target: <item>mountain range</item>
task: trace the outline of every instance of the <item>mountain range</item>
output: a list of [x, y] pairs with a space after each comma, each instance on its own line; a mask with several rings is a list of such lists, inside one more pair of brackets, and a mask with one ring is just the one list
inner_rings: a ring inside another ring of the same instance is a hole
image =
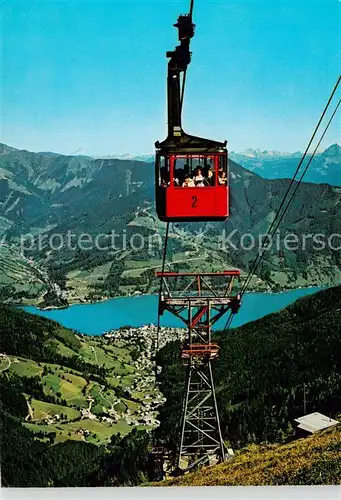
[[152, 153], [149, 154], [133, 155], [129, 153], [124, 153], [124, 154], [101, 156], [93, 156], [93, 158], [98, 159], [111, 159], [130, 160], [143, 161], [150, 162], [154, 162], [156, 156]]
[[[291, 153], [268, 150], [253, 149], [249, 148], [244, 151], [239, 153], [231, 151], [229, 154], [230, 159], [247, 169], [267, 179], [288, 178], [292, 177], [303, 155], [301, 151]], [[305, 182], [322, 183], [328, 183], [334, 185], [341, 186], [341, 147], [337, 144], [333, 144], [321, 152], [317, 152], [312, 161], [308, 171], [305, 177]], [[149, 154], [136, 156], [127, 153], [119, 155], [111, 155], [100, 157], [102, 159], [111, 159], [134, 160], [140, 161], [153, 162], [155, 158], [153, 154]], [[308, 154], [306, 159], [301, 166], [300, 173], [304, 170], [305, 166], [312, 156]]]
[[[291, 178], [296, 170], [303, 153], [297, 152], [292, 154], [288, 153], [282, 153], [275, 151], [264, 151], [249, 149], [241, 153], [230, 152], [230, 158], [249, 170], [258, 174], [267, 179], [287, 178]], [[305, 182], [322, 183], [326, 183], [334, 185], [341, 186], [341, 147], [337, 144], [333, 144], [324, 151], [316, 154], [312, 160], [307, 173], [304, 178]], [[300, 169], [301, 174], [312, 155], [308, 155]]]
[[[0, 145], [0, 258], [0, 299], [50, 304], [54, 295], [69, 302], [79, 302], [135, 293], [154, 293], [158, 288], [153, 272], [161, 265], [165, 225], [156, 218], [154, 204], [154, 168], [151, 162], [132, 160], [106, 159], [24, 151]], [[215, 271], [235, 266], [247, 273], [259, 247], [241, 248], [240, 241], [246, 236], [257, 241], [267, 230], [289, 184], [287, 179], [265, 179], [231, 160], [231, 216], [226, 223], [171, 224], [167, 260], [167, 267], [174, 270], [201, 271]], [[341, 282], [341, 269], [340, 252], [331, 248], [319, 249], [313, 248], [311, 238], [304, 249], [292, 250], [274, 248], [266, 253], [261, 267], [250, 285], [253, 290], [277, 290], [311, 285], [334, 284]], [[302, 234], [322, 234], [326, 239], [335, 234], [341, 234], [341, 188], [327, 184], [302, 183], [292, 206], [282, 221], [282, 238], [289, 232], [302, 240]], [[73, 235], [73, 242], [86, 233], [92, 242], [100, 235], [101, 248], [82, 248], [68, 244], [67, 234]], [[233, 234], [232, 245], [222, 246], [226, 236]], [[38, 285], [27, 280], [27, 272]], [[112, 232], [119, 236], [112, 244]]]

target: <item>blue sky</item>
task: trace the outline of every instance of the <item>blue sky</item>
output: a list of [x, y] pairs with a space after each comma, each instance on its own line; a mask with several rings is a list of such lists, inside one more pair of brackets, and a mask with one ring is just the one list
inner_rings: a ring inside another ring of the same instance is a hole
[[[2, 141], [15, 147], [37, 151], [49, 150], [67, 154], [74, 153], [100, 155], [129, 152], [135, 154], [153, 152], [155, 141], [166, 137], [166, 52], [177, 44], [176, 30], [172, 26], [179, 14], [188, 12], [189, 0], [129, 0], [27, 1], [3, 0], [2, 123]], [[309, 1], [195, 0], [194, 21], [197, 26], [192, 44], [193, 58], [188, 73], [183, 125], [189, 133], [219, 140], [228, 140], [230, 150], [239, 151], [249, 147], [293, 152], [304, 149], [338, 75], [341, 60], [340, 11], [341, 3], [337, 0]], [[326, 146], [340, 139], [340, 118], [333, 126], [324, 142]]]

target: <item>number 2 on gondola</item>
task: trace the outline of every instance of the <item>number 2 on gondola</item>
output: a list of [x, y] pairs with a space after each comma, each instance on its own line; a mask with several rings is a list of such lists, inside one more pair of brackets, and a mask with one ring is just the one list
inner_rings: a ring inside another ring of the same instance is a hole
[[197, 206], [197, 196], [192, 196], [192, 208], [196, 208]]

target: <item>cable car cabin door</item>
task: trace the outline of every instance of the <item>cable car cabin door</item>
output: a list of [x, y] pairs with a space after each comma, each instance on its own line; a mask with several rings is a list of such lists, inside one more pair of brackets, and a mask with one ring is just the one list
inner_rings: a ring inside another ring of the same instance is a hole
[[183, 160], [179, 155], [170, 157], [170, 181], [168, 186], [165, 190], [166, 197], [165, 210], [165, 220], [172, 221], [193, 221], [226, 220], [229, 214], [228, 185], [226, 167], [224, 169], [225, 173], [222, 180], [221, 174], [223, 162], [226, 165], [226, 156], [216, 154], [201, 164], [197, 164], [187, 157]]

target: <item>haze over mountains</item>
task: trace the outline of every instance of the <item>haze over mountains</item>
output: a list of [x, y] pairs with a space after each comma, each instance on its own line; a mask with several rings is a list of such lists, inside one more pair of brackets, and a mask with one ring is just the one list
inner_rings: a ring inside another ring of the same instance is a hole
[[[303, 154], [301, 151], [289, 153], [271, 150], [249, 149], [239, 153], [231, 151], [229, 154], [230, 159], [238, 163], [245, 168], [267, 179], [284, 178], [291, 178], [294, 173]], [[316, 154], [305, 177], [305, 182], [322, 183], [326, 183], [339, 186], [341, 185], [341, 147], [337, 144], [333, 144], [323, 151]], [[143, 161], [150, 162], [154, 162], [154, 155], [150, 154], [135, 156], [128, 153], [125, 154], [104, 156], [100, 159], [122, 159]], [[312, 155], [308, 155], [300, 170], [301, 173]]]
[[[52, 290], [56, 290], [55, 283], [64, 291], [69, 301], [99, 300], [106, 297], [131, 294], [136, 292], [151, 293], [157, 289], [154, 272], [162, 261], [162, 242], [165, 226], [156, 219], [154, 204], [154, 168], [151, 162], [133, 160], [105, 159], [23, 151], [0, 145], [0, 243], [0, 254], [7, 253], [0, 263], [0, 288], [6, 299], [36, 301], [42, 299], [42, 290], [46, 290], [46, 272], [50, 278]], [[225, 223], [171, 224], [169, 266], [173, 269], [193, 271], [197, 268], [210, 271], [235, 266], [246, 272], [255, 256], [256, 246], [249, 249], [241, 248], [240, 242], [243, 235], [257, 240], [268, 228], [289, 184], [287, 179], [267, 180], [231, 161], [231, 218]], [[304, 250], [300, 247], [294, 251], [272, 248], [266, 255], [251, 288], [267, 290], [321, 284], [335, 284], [341, 282], [341, 269], [340, 252], [328, 248], [317, 250], [310, 240]], [[293, 205], [281, 223], [282, 238], [290, 231], [301, 241], [303, 234], [322, 234], [326, 239], [334, 234], [341, 234], [341, 188], [329, 185], [302, 183]], [[85, 233], [93, 240], [101, 234], [101, 248], [80, 249], [77, 245], [71, 249], [67, 242], [68, 231], [76, 238]], [[27, 282], [27, 274], [31, 274], [33, 286], [21, 287], [19, 295], [16, 283]], [[18, 260], [18, 249], [24, 250], [25, 257], [34, 263], [34, 272], [29, 260]], [[133, 248], [131, 241], [137, 234], [143, 248]], [[232, 244], [223, 245], [225, 236], [232, 234]], [[110, 236], [113, 231], [118, 235], [114, 246]], [[50, 239], [59, 244], [51, 248]], [[331, 163], [331, 168], [338, 168], [337, 164]], [[128, 243], [124, 248], [123, 236]]]
[[[249, 149], [241, 153], [231, 153], [230, 157], [247, 169], [258, 174], [267, 179], [284, 178], [292, 178], [302, 156], [302, 153], [298, 152], [292, 154], [273, 151], [262, 151]], [[339, 186], [341, 185], [341, 147], [337, 144], [333, 144], [324, 151], [315, 155], [304, 179], [307, 182], [320, 183], [326, 183]], [[311, 156], [308, 155], [299, 172], [303, 171]]]
[[93, 156], [93, 158], [98, 159], [113, 159], [130, 160], [143, 161], [150, 162], [154, 162], [155, 156], [153, 153], [149, 154], [133, 155], [129, 153], [123, 153], [125, 154], [120, 154], [114, 155], [116, 154], [110, 155], [106, 155], [98, 157], [97, 156]]
[[[249, 170], [256, 173], [262, 177], [267, 179], [288, 178], [292, 177], [302, 157], [303, 153], [299, 151], [292, 153], [273, 150], [262, 150], [249, 148], [241, 152], [229, 151], [229, 158]], [[337, 186], [341, 186], [341, 147], [337, 144], [332, 144], [323, 151], [316, 153], [304, 178], [305, 182], [322, 183], [326, 183]], [[102, 160], [112, 160], [116, 159], [120, 160], [141, 161], [150, 163], [154, 162], [155, 157], [153, 153], [136, 155], [128, 153], [121, 154], [110, 154], [101, 156], [83, 155], [70, 155], [79, 158], [90, 158]], [[9, 152], [17, 151], [16, 149], [6, 145], [0, 144], [0, 155]], [[52, 157], [61, 156], [57, 153], [51, 152], [41, 152], [36, 154], [41, 154]], [[312, 155], [308, 154], [306, 159], [303, 163], [300, 170], [301, 173]]]

